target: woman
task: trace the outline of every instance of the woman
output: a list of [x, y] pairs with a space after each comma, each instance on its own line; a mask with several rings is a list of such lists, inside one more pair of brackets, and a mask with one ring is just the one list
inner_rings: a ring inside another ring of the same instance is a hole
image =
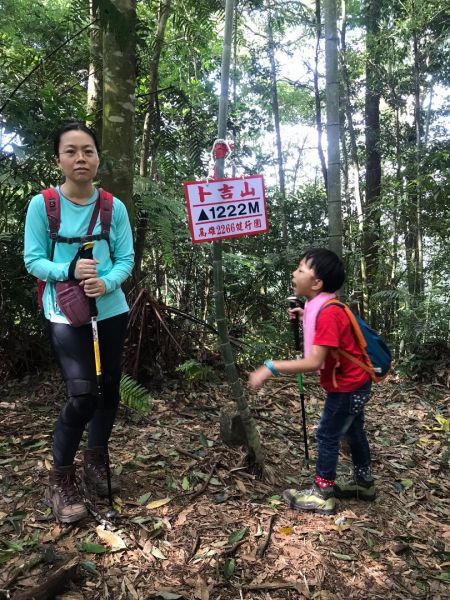
[[[50, 474], [46, 497], [57, 519], [67, 524], [86, 517], [87, 512], [76, 483], [74, 459], [84, 430], [88, 424], [88, 442], [84, 457], [83, 478], [99, 495], [107, 495], [105, 452], [118, 408], [121, 371], [121, 360], [127, 324], [128, 305], [120, 286], [132, 271], [134, 255], [131, 229], [126, 208], [118, 198], [113, 199], [109, 242], [104, 239], [94, 241], [93, 258], [78, 258], [79, 243], [56, 242], [53, 253], [44, 198], [42, 192], [31, 199], [26, 218], [24, 259], [27, 271], [46, 282], [43, 298], [44, 315], [49, 320], [51, 342], [66, 384], [67, 398], [55, 427], [53, 441], [54, 466]], [[54, 139], [54, 152], [57, 164], [64, 177], [64, 182], [56, 188], [60, 204], [60, 222], [59, 235], [69, 239], [86, 236], [99, 193], [93, 184], [99, 164], [99, 147], [94, 133], [82, 124], [70, 123], [57, 130]], [[91, 324], [73, 328], [56, 303], [55, 283], [76, 279], [88, 298], [95, 298], [98, 310], [99, 343], [103, 375], [103, 403], [98, 406]], [[102, 227], [98, 216], [92, 233], [97, 235]], [[118, 491], [117, 481], [112, 480], [112, 491]]]

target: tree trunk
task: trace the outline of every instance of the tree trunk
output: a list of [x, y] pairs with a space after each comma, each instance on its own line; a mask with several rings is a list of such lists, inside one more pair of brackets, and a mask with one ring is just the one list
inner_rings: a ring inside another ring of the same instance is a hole
[[87, 98], [87, 119], [86, 124], [92, 128], [96, 134], [101, 148], [102, 145], [102, 116], [103, 94], [103, 79], [102, 75], [103, 67], [103, 58], [102, 54], [103, 48], [102, 32], [100, 16], [99, 0], [89, 0], [90, 18], [92, 24], [90, 28], [90, 59]]
[[370, 299], [371, 290], [375, 287], [378, 268], [379, 254], [380, 224], [380, 209], [377, 207], [381, 190], [381, 158], [379, 146], [380, 142], [380, 89], [379, 76], [376, 68], [377, 60], [377, 37], [379, 33], [380, 5], [380, 0], [368, 0], [366, 7], [366, 50], [367, 54], [366, 65], [365, 125], [366, 131], [365, 139], [366, 155], [366, 173], [365, 216], [364, 254], [366, 262], [367, 285]]
[[[408, 289], [411, 296], [417, 296], [422, 294], [424, 289], [423, 272], [421, 217], [421, 190], [420, 186], [421, 166], [421, 144], [422, 136], [420, 86], [420, 57], [419, 53], [417, 31], [413, 29], [413, 77], [414, 99], [414, 128], [411, 132], [409, 142], [414, 148], [414, 157], [410, 162], [407, 168], [407, 212], [405, 238], [405, 246], [407, 262]], [[415, 3], [411, 5], [414, 12]]]
[[336, 0], [325, 0], [325, 32], [326, 40], [325, 47], [326, 69], [326, 96], [327, 118], [328, 166], [328, 183], [327, 188], [329, 231], [329, 248], [337, 254], [342, 257], [342, 226], [340, 172], [340, 147], [339, 92], [337, 19]]
[[[171, 0], [163, 0], [160, 2], [158, 22], [155, 37], [153, 56], [151, 58], [149, 67], [149, 100], [144, 120], [142, 143], [140, 161], [140, 175], [144, 177], [148, 176], [148, 163], [150, 155], [150, 141], [155, 129], [155, 125], [157, 98], [158, 75], [160, 59], [163, 46], [166, 27], [171, 7]], [[157, 161], [154, 150], [151, 157], [152, 162], [152, 173], [156, 173], [156, 167], [153, 163]], [[152, 141], [155, 149], [157, 141], [154, 138]]]
[[[159, 75], [159, 64], [164, 41], [165, 32], [171, 6], [171, 0], [162, 0], [159, 9], [159, 13], [154, 45], [154, 51], [150, 61], [149, 70], [149, 99], [144, 121], [140, 161], [140, 177], [148, 177], [148, 171], [149, 159], [151, 159], [151, 171], [150, 176], [151, 180], [157, 180], [157, 149], [159, 142], [159, 126], [157, 90]], [[142, 260], [145, 246], [145, 239], [148, 226], [148, 215], [146, 210], [142, 210], [137, 217], [135, 248], [134, 280], [138, 282], [141, 277]]]
[[[416, 294], [422, 295], [424, 290], [423, 271], [423, 248], [422, 235], [421, 212], [421, 186], [420, 181], [422, 169], [421, 163], [422, 155], [422, 145], [421, 147], [423, 129], [422, 124], [422, 108], [420, 94], [420, 56], [418, 44], [418, 33], [414, 28], [413, 37], [414, 65], [414, 109], [415, 131], [415, 156], [416, 160], [415, 177], [415, 201], [414, 205], [416, 237], [415, 242], [415, 262], [414, 267], [416, 283]], [[413, 2], [413, 10], [415, 6], [415, 2]]]
[[396, 105], [395, 110], [396, 151], [396, 179], [398, 191], [396, 193], [396, 200], [393, 213], [393, 229], [394, 231], [392, 243], [392, 263], [389, 283], [389, 287], [393, 289], [396, 287], [396, 276], [398, 261], [399, 215], [399, 208], [401, 204], [403, 196], [402, 154], [401, 149], [402, 140], [400, 122], [400, 109]]
[[[225, 366], [225, 373], [245, 431], [247, 444], [250, 452], [249, 459], [257, 465], [262, 471], [264, 464], [264, 457], [258, 433], [247, 402], [244, 396], [244, 391], [237, 372], [232, 348], [230, 343], [224, 303], [222, 241], [213, 242], [213, 269], [215, 308], [221, 355]], [[221, 90], [219, 105], [218, 128], [218, 139], [226, 139], [226, 132], [230, 63], [231, 59], [231, 44], [233, 20], [234, 0], [226, 0], [224, 43], [222, 57]], [[221, 178], [224, 174], [224, 158], [216, 160], [216, 177]]]
[[319, 86], [319, 75], [318, 71], [320, 42], [321, 36], [321, 13], [320, 4], [321, 0], [316, 0], [316, 45], [315, 50], [314, 73], [315, 114], [317, 135], [318, 152], [324, 181], [324, 185], [326, 190], [328, 185], [327, 180], [327, 169], [325, 157], [323, 149], [322, 138], [322, 127], [321, 106], [321, 102]]
[[101, 177], [102, 185], [122, 200], [126, 204], [132, 223], [134, 223], [134, 208], [132, 200], [134, 165], [133, 157], [134, 151], [135, 86], [136, 80], [135, 50], [136, 42], [135, 30], [136, 24], [136, 0], [104, 0], [102, 5], [104, 21], [104, 36], [103, 55], [104, 59], [103, 116], [103, 140], [104, 170]]
[[268, 12], [267, 34], [268, 36], [268, 53], [270, 64], [270, 69], [271, 77], [270, 81], [271, 87], [271, 99], [276, 139], [278, 174], [279, 185], [280, 193], [279, 197], [281, 210], [281, 222], [282, 240], [284, 249], [288, 248], [287, 216], [286, 211], [286, 190], [282, 148], [282, 144], [280, 126], [280, 117], [277, 84], [277, 77], [275, 57], [273, 33], [271, 12], [269, 7]]
[[347, 123], [350, 142], [350, 172], [353, 183], [354, 198], [357, 215], [358, 230], [359, 236], [358, 240], [360, 260], [360, 270], [362, 297], [361, 308], [361, 313], [363, 317], [367, 317], [369, 313], [369, 309], [366, 270], [366, 261], [362, 250], [364, 227], [363, 209], [360, 185], [360, 173], [356, 135], [353, 124], [353, 120], [350, 91], [350, 81], [347, 68], [346, 57], [346, 0], [342, 0], [341, 6], [342, 16], [341, 41], [341, 68], [345, 106], [345, 112]]

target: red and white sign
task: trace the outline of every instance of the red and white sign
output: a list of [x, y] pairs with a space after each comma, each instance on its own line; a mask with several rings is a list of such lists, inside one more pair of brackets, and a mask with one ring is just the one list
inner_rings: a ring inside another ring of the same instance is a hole
[[187, 204], [192, 243], [198, 243], [236, 237], [253, 235], [268, 232], [268, 223], [263, 175], [255, 175], [246, 177], [217, 179], [212, 180], [184, 182], [184, 187]]

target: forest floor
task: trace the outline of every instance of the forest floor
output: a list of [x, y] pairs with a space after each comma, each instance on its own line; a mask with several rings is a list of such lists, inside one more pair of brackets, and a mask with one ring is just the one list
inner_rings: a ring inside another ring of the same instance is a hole
[[[188, 386], [178, 380], [154, 395], [152, 411], [138, 420], [119, 415], [110, 445], [112, 469], [121, 476], [122, 491], [115, 499], [120, 516], [111, 532], [90, 517], [72, 526], [62, 526], [52, 520], [42, 498], [51, 462], [51, 435], [64, 387], [56, 374], [6, 383], [0, 398], [0, 598], [26, 599], [56, 597], [66, 600], [101, 599], [273, 600], [307, 598], [326, 600], [379, 598], [388, 599], [432, 598], [438, 600], [450, 597], [450, 484], [448, 461], [450, 389], [446, 386], [391, 380], [377, 386], [367, 409], [367, 428], [371, 445], [378, 494], [375, 502], [339, 501], [337, 514], [327, 517], [293, 511], [282, 502], [281, 493], [287, 487], [309, 485], [312, 473], [305, 468], [299, 399], [295, 380], [284, 378], [271, 380], [265, 389], [250, 396], [273, 481], [259, 479], [242, 467], [244, 452], [224, 447], [219, 438], [219, 409], [226, 403], [227, 387], [221, 384]], [[308, 430], [312, 459], [315, 453], [314, 432], [321, 406], [321, 390], [313, 380], [307, 382]], [[343, 476], [350, 474], [350, 459], [343, 449], [339, 469]], [[101, 512], [107, 508], [104, 503], [96, 506]]]

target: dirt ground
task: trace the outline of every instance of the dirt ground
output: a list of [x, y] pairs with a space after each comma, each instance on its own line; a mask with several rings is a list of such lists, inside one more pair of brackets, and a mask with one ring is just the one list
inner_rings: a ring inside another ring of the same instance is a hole
[[[266, 455], [269, 478], [260, 480], [243, 467], [245, 452], [225, 447], [219, 439], [219, 410], [227, 401], [227, 387], [221, 384], [188, 386], [181, 381], [168, 383], [154, 398], [151, 412], [141, 418], [121, 412], [111, 439], [110, 451], [113, 471], [120, 475], [122, 490], [115, 500], [120, 516], [109, 531], [91, 517], [70, 527], [56, 524], [42, 500], [48, 471], [51, 467], [51, 436], [64, 388], [55, 373], [6, 383], [0, 397], [0, 598], [19, 600], [54, 597], [66, 599], [196, 600], [368, 599], [450, 598], [450, 493], [448, 459], [450, 390], [442, 385], [420, 385], [393, 378], [377, 386], [367, 409], [367, 425], [378, 492], [376, 502], [340, 501], [336, 515], [327, 517], [291, 511], [280, 498], [284, 488], [309, 485], [313, 471], [305, 467], [299, 398], [295, 380], [285, 378], [273, 379], [263, 391], [249, 395]], [[315, 380], [306, 380], [309, 444], [313, 460], [315, 453], [314, 431], [320, 412], [322, 394]], [[339, 468], [342, 477], [349, 476], [351, 464], [343, 447]], [[107, 506], [98, 502], [93, 508], [103, 514]]]

